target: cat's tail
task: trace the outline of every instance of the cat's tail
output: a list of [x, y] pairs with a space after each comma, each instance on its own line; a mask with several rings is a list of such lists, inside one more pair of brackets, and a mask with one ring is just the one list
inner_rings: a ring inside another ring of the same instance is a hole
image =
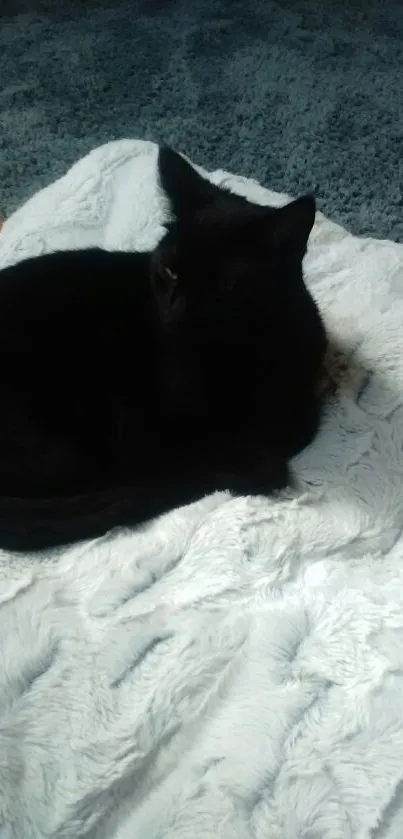
[[115, 527], [134, 527], [170, 510], [199, 499], [201, 494], [192, 496], [188, 489], [186, 494], [167, 493], [159, 495], [157, 492], [149, 493], [130, 487], [124, 487], [97, 491], [71, 497], [58, 497], [42, 499], [15, 498], [0, 497], [0, 548], [17, 552], [34, 552], [68, 545], [72, 543], [102, 536]]
[[110, 530], [120, 527], [135, 527], [176, 508], [190, 504], [219, 489], [230, 488], [235, 495], [266, 494], [287, 486], [290, 477], [287, 463], [283, 457], [271, 455], [269, 463], [255, 475], [241, 472], [237, 480], [232, 476], [222, 474], [212, 478], [208, 470], [200, 472], [196, 481], [185, 480], [180, 470], [169, 477], [169, 481], [144, 482], [141, 486], [115, 486], [78, 495], [37, 498], [0, 497], [0, 548], [16, 552], [35, 552], [65, 546], [77, 542], [104, 536]]

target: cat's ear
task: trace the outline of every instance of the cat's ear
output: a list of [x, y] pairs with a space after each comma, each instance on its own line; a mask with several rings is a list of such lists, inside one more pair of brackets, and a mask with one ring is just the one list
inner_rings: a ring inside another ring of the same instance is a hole
[[306, 195], [295, 200], [283, 207], [277, 210], [268, 218], [269, 226], [269, 240], [272, 247], [277, 247], [281, 249], [287, 248], [298, 252], [305, 253], [309, 237], [314, 224], [316, 211], [316, 204], [314, 196], [310, 195]]
[[189, 219], [211, 202], [220, 194], [221, 190], [202, 177], [184, 157], [165, 145], [159, 148], [158, 163], [158, 171], [160, 183], [170, 202], [172, 212], [177, 219]]

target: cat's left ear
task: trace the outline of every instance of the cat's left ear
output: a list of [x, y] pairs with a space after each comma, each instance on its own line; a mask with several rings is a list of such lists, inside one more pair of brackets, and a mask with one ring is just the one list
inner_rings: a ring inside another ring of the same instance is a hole
[[224, 192], [199, 174], [196, 170], [181, 154], [166, 146], [161, 146], [158, 155], [158, 173], [160, 183], [170, 202], [173, 215], [178, 219], [189, 219]]
[[269, 239], [272, 247], [277, 247], [282, 249], [287, 248], [298, 252], [305, 253], [309, 237], [314, 224], [316, 211], [316, 204], [314, 196], [310, 195], [306, 195], [277, 210], [269, 218], [270, 226]]

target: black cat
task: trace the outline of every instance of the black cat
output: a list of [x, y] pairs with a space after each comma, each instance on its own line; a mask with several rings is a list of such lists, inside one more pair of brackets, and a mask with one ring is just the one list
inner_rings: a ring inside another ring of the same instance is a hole
[[113, 253], [95, 250], [54, 253], [25, 261], [0, 272], [0, 546], [16, 550], [36, 550], [101, 535], [116, 525], [134, 525], [219, 489], [239, 494], [267, 494], [288, 484], [288, 459], [313, 440], [321, 413], [316, 388], [326, 346], [325, 330], [316, 305], [303, 282], [302, 262], [315, 215], [314, 198], [303, 197], [280, 209], [257, 206], [204, 180], [182, 157], [166, 147], [159, 152], [159, 180], [171, 203], [174, 219], [154, 253]]

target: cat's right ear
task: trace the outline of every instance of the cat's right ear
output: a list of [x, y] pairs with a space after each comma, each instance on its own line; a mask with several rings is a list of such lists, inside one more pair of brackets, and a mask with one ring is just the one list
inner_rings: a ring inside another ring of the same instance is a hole
[[269, 239], [272, 246], [284, 249], [290, 249], [304, 254], [306, 250], [309, 237], [314, 224], [316, 211], [316, 203], [313, 195], [306, 195], [292, 201], [286, 205], [276, 210], [268, 219], [270, 227], [269, 232]]
[[201, 176], [195, 169], [183, 156], [166, 146], [160, 146], [158, 160], [158, 173], [161, 186], [170, 201], [172, 213], [178, 220], [188, 220], [210, 203], [221, 193], [220, 189]]

